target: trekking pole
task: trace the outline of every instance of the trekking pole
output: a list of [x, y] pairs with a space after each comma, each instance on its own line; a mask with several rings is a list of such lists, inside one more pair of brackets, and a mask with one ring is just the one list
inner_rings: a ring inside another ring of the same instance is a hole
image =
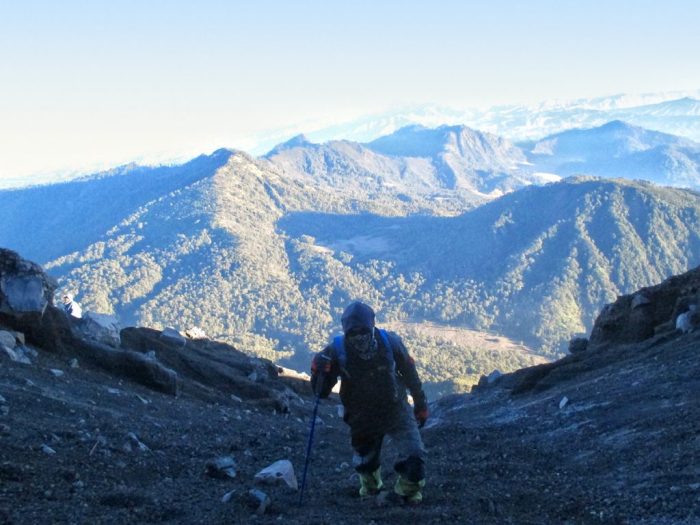
[[[320, 401], [320, 391], [323, 384], [324, 367], [320, 367], [321, 369], [317, 378], [315, 392], [315, 400], [312, 418], [310, 425], [309, 437], [307, 445], [305, 463], [303, 472], [299, 502], [300, 508], [303, 504], [303, 498], [311, 452], [313, 442], [314, 432], [318, 408]], [[328, 356], [322, 355], [320, 357], [329, 361], [331, 360]]]

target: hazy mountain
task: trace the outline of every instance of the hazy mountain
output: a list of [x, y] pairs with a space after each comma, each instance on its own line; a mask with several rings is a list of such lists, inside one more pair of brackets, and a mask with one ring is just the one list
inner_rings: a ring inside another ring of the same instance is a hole
[[463, 126], [443, 126], [433, 129], [416, 126], [410, 126], [366, 144], [344, 141], [333, 141], [322, 144], [312, 144], [302, 135], [274, 148], [265, 157], [289, 174], [304, 175], [338, 188], [355, 188], [370, 194], [392, 192], [408, 195], [426, 195], [434, 197], [438, 194], [457, 196], [467, 203], [495, 196], [525, 185], [544, 181], [541, 176], [534, 175], [521, 150], [503, 138], [469, 129]]
[[[366, 143], [410, 125], [433, 127], [444, 125], [462, 125], [496, 134], [514, 141], [534, 140], [569, 129], [596, 127], [613, 120], [623, 120], [632, 124], [700, 141], [700, 118], [698, 112], [700, 101], [700, 90], [666, 92], [637, 95], [623, 94], [603, 97], [548, 101], [536, 104], [519, 104], [499, 105], [481, 109], [472, 108], [461, 109], [435, 105], [415, 105], [355, 119], [325, 127], [307, 127], [306, 132], [311, 141], [318, 142], [341, 139]], [[254, 151], [262, 152], [278, 142], [280, 137], [292, 135], [289, 131], [259, 136], [260, 147]]]
[[535, 142], [520, 144], [528, 153], [528, 158], [539, 171], [550, 172], [565, 176], [575, 174], [588, 174], [607, 177], [620, 177], [649, 180], [658, 184], [700, 188], [700, 144], [687, 139], [634, 126], [621, 121], [613, 121], [597, 128], [572, 130], [553, 135]]

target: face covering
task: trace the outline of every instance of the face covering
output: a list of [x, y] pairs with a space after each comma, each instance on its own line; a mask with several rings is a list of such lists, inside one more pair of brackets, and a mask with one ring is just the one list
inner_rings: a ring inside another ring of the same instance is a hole
[[377, 347], [377, 343], [373, 336], [373, 333], [367, 332], [368, 333], [354, 334], [346, 337], [346, 343], [348, 351], [353, 353], [364, 360], [368, 360], [376, 355]]

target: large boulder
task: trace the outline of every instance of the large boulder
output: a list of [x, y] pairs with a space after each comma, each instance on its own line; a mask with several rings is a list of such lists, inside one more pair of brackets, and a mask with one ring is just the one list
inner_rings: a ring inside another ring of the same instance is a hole
[[84, 338], [116, 348], [120, 346], [121, 341], [120, 336], [121, 327], [119, 322], [115, 316], [107, 314], [103, 314], [91, 312], [87, 312], [81, 319], [74, 322], [76, 329]]
[[54, 279], [45, 274], [41, 267], [35, 263], [23, 259], [17, 253], [0, 247], [0, 312], [13, 317], [19, 317], [25, 314], [43, 314], [47, 306], [51, 304], [54, 291], [57, 285]]

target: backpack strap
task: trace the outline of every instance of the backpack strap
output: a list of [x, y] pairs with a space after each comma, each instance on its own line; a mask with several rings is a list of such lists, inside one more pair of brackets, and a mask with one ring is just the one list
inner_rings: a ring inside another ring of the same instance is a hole
[[347, 361], [347, 355], [345, 350], [344, 337], [343, 335], [339, 335], [333, 338], [332, 346], [335, 352], [335, 356], [337, 359], [341, 370], [345, 369]]

